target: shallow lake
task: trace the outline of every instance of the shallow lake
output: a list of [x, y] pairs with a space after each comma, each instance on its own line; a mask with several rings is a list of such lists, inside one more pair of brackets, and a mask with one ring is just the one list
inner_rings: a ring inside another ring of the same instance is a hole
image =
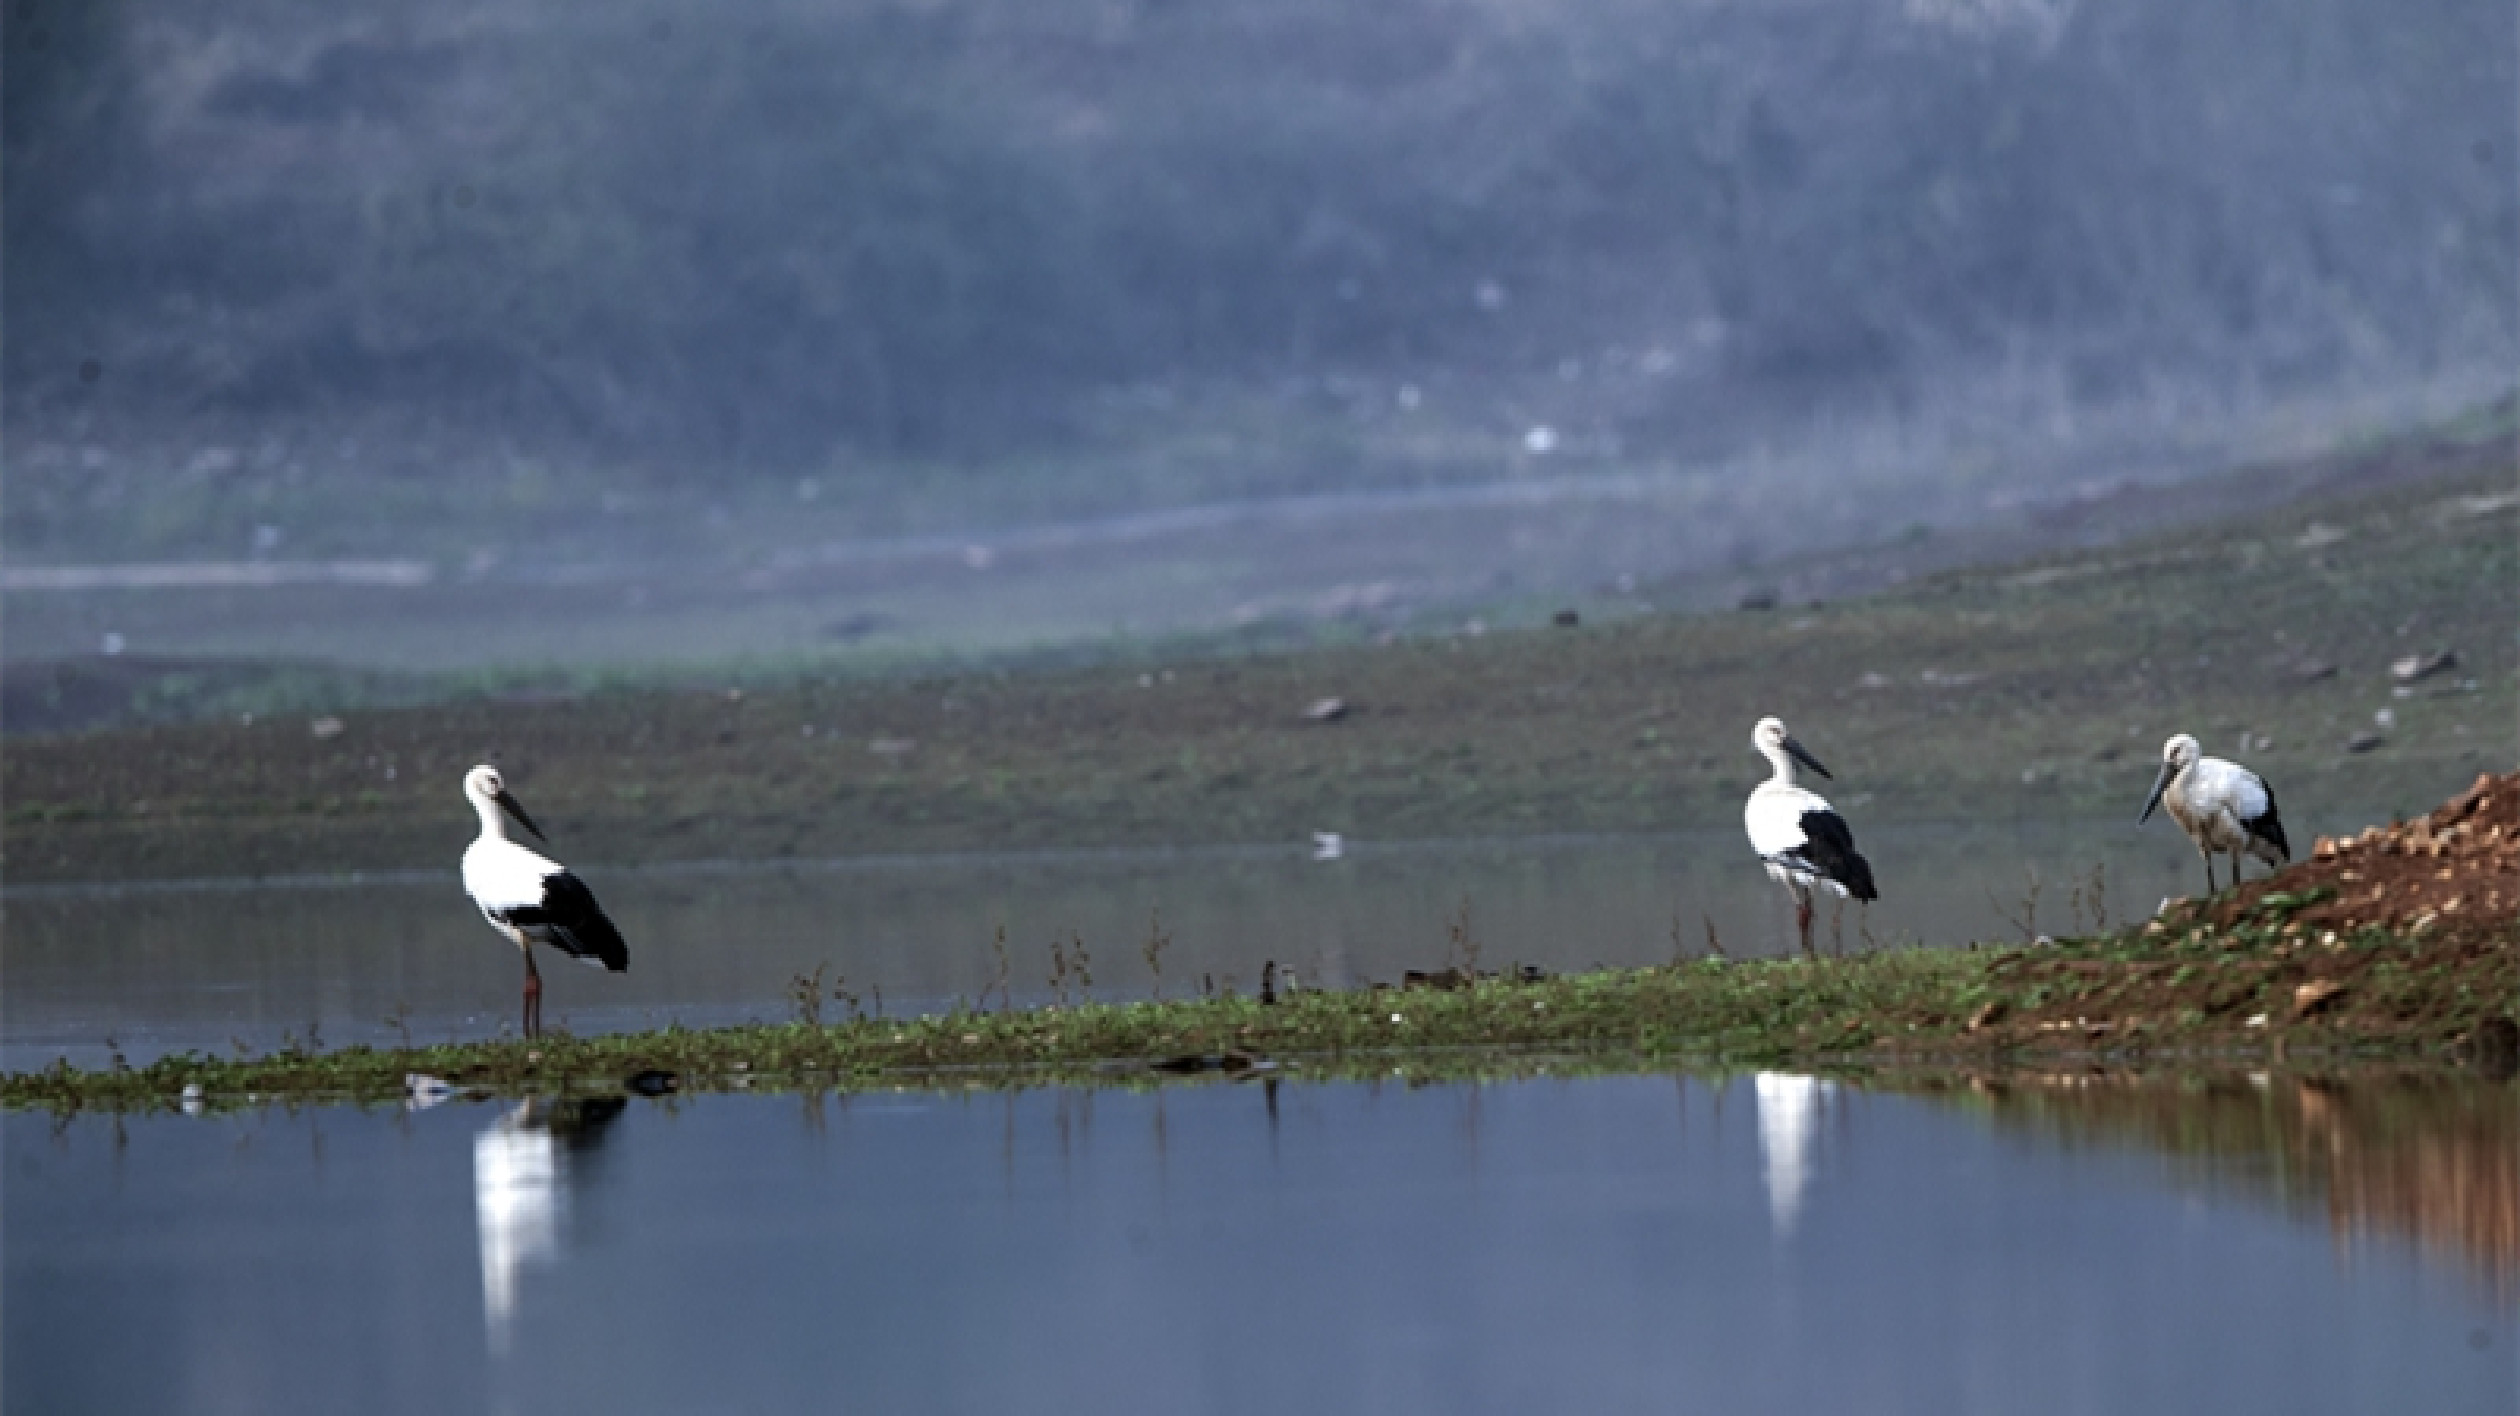
[[[868, 1011], [923, 1012], [1000, 991], [998, 932], [1004, 930], [1004, 991], [1015, 1003], [1052, 999], [1052, 945], [1073, 964], [1081, 940], [1096, 996], [1116, 999], [1217, 988], [1252, 992], [1268, 959], [1310, 984], [1348, 986], [1459, 962], [1466, 937], [1484, 968], [1639, 966], [1703, 952], [1709, 931], [1736, 957], [1794, 948], [1790, 910], [1734, 829], [1683, 834], [1347, 844], [1339, 860], [1314, 860], [1309, 846], [972, 854], [764, 864], [725, 862], [583, 872], [632, 942], [632, 970], [618, 977], [547, 961], [546, 1021], [579, 1031], [791, 1019], [790, 981], [823, 969], [826, 1018], [847, 1016], [843, 987]], [[105, 1065], [116, 1048], [136, 1062], [169, 1050], [272, 1049], [291, 1036], [330, 1044], [486, 1037], [513, 1025], [521, 973], [514, 954], [473, 911], [452, 870], [356, 880], [228, 881], [9, 889], [0, 952], [0, 1066]], [[1822, 949], [2023, 938], [2025, 926], [2062, 934], [2148, 915], [2164, 897], [2201, 887], [2199, 860], [2164, 820], [2139, 827], [2127, 819], [1879, 827], [1862, 836], [1886, 897], [1871, 908], [1822, 909], [1815, 933]], [[2358, 827], [2368, 816], [2294, 824], [2302, 848], [2317, 831]], [[1151, 970], [1147, 943], [1168, 938]]]
[[456, 1101], [421, 1111], [316, 1107], [235, 1114], [0, 1118], [5, 1154], [5, 1406], [21, 1412], [938, 1411], [2511, 1412], [2520, 1402], [2512, 1296], [2520, 1286], [2520, 1100], [2511, 1083], [2448, 1077], [2020, 1078], [1899, 1094], [1768, 1073], [1713, 1080], [1664, 1075], [1479, 1084], [1221, 1083], [1146, 1090], [711, 1096], [662, 1101]]

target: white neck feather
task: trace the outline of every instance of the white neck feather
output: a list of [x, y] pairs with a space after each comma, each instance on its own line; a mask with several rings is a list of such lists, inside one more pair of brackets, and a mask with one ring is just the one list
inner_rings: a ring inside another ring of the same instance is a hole
[[503, 814], [495, 802], [479, 795], [468, 794], [479, 818], [483, 839], [505, 841], [509, 839]]

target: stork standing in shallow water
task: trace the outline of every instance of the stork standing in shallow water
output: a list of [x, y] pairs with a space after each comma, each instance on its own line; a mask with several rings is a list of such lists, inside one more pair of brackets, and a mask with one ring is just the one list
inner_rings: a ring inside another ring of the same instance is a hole
[[506, 821], [510, 816], [541, 840], [544, 834], [506, 788], [496, 768], [481, 764], [465, 774], [464, 789], [479, 818], [482, 832], [462, 856], [464, 886], [488, 922], [518, 947], [524, 958], [523, 1031], [528, 1038], [540, 1034], [542, 985], [530, 950], [536, 942], [554, 947], [587, 964], [615, 972], [627, 971], [627, 944], [582, 881], [558, 863], [508, 839]]
[[2289, 861], [2289, 849], [2272, 790], [2260, 775], [2233, 762], [2202, 755], [2198, 739], [2183, 733], [2166, 739], [2161, 766], [2139, 821], [2147, 820], [2157, 806], [2164, 808], [2205, 858], [2209, 896], [2216, 891], [2214, 860], [2219, 851], [2231, 852], [2231, 885], [2239, 884], [2242, 855], [2255, 855], [2273, 868]]
[[1782, 720], [1771, 716], [1760, 720], [1753, 730], [1753, 746], [1772, 764], [1773, 776], [1754, 790], [1745, 805], [1744, 820], [1749, 838], [1771, 877], [1787, 888], [1794, 901], [1802, 950], [1810, 956], [1813, 890], [1823, 887], [1864, 902], [1878, 898], [1869, 864], [1855, 849], [1850, 829], [1824, 798], [1796, 784], [1794, 763], [1798, 762], [1832, 781], [1832, 775], [1791, 736]]

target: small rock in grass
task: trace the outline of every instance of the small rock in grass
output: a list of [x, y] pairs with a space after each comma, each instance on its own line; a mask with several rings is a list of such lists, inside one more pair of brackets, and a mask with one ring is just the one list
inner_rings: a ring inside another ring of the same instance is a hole
[[2470, 1033], [2466, 1049], [2474, 1063], [2489, 1079], [2507, 1080], [2520, 1073], [2520, 1024], [2507, 1016], [2484, 1019]]
[[2329, 1004], [2346, 991], [2346, 986], [2331, 979], [2313, 979], [2298, 986], [2294, 991], [2293, 1014], [2295, 1018], [2304, 1018]]
[[2390, 667], [2391, 676], [2398, 683], [2411, 684], [2458, 666], [2460, 661], [2455, 650], [2445, 649], [2429, 655], [2409, 655], [2394, 661]]

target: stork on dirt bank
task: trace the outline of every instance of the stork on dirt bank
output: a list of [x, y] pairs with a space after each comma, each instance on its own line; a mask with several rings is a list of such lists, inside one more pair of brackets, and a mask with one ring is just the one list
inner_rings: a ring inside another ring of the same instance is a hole
[[2139, 821], [2148, 820], [2155, 808], [2163, 806], [2204, 857], [2210, 896], [2216, 889], [2214, 862], [2217, 852], [2231, 853], [2231, 885], [2239, 883], [2242, 855], [2255, 855], [2273, 868], [2289, 861], [2289, 849], [2272, 790], [2260, 775], [2235, 763], [2202, 754], [2198, 739], [2184, 733], [2171, 736], [2164, 744], [2161, 766]]
[[533, 944], [552, 946], [588, 965], [616, 972], [627, 971], [627, 944], [583, 882], [563, 866], [507, 838], [509, 816], [539, 839], [547, 839], [506, 787], [496, 768], [481, 764], [465, 774], [464, 789], [480, 820], [480, 835], [465, 852], [461, 866], [465, 888], [490, 924], [516, 944], [524, 958], [523, 1031], [528, 1038], [540, 1034], [542, 984], [532, 956]]
[[1773, 716], [1761, 719], [1754, 728], [1753, 745], [1772, 764], [1773, 776], [1754, 790], [1746, 802], [1744, 817], [1748, 837], [1771, 877], [1786, 887], [1793, 898], [1803, 953], [1811, 954], [1812, 893], [1821, 886], [1864, 902], [1878, 898], [1869, 864], [1855, 849], [1850, 829], [1824, 798], [1796, 784], [1796, 761], [1829, 779], [1833, 775], [1793, 738], [1782, 721]]

